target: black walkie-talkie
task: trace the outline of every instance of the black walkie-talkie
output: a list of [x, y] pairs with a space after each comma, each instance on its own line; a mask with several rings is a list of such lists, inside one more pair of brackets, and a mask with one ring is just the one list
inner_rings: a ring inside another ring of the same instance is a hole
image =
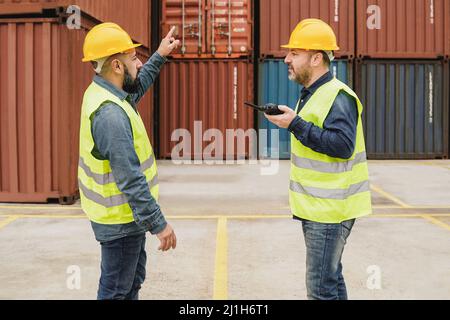
[[284, 114], [284, 112], [280, 110], [276, 104], [270, 103], [263, 106], [259, 106], [248, 102], [245, 102], [245, 106], [246, 105], [255, 109], [259, 111], [263, 112], [268, 115], [279, 115]]

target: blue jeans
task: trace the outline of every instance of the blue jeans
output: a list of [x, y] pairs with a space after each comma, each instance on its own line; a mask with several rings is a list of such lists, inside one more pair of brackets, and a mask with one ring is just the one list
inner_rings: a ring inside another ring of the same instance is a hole
[[302, 225], [306, 247], [306, 277], [307, 297], [311, 300], [348, 300], [347, 292], [342, 270], [342, 266], [341, 259], [346, 241], [351, 232], [355, 219], [336, 224], [328, 224], [315, 222], [306, 220], [302, 220]]
[[97, 300], [139, 300], [139, 291], [145, 279], [146, 273], [146, 256], [145, 247], [146, 233], [137, 235], [129, 236], [116, 240], [105, 242], [101, 242], [101, 275], [99, 283], [98, 295]]

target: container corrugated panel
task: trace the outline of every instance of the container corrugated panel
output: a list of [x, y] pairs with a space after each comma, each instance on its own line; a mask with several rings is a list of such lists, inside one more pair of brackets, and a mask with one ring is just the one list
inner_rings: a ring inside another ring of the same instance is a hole
[[340, 50], [335, 53], [338, 58], [347, 57], [351, 59], [355, 54], [355, 20], [354, 16], [355, 12], [354, 0], [260, 0], [260, 56], [264, 58], [270, 57], [277, 58], [285, 57], [286, 53], [280, 46], [288, 43], [290, 35], [298, 23], [302, 20], [308, 18], [319, 18], [330, 24], [337, 36]]
[[116, 0], [62, 0], [66, 2], [66, 5], [75, 4], [79, 5], [81, 10], [101, 21], [108, 22], [114, 22], [118, 24], [129, 33], [132, 38], [143, 45], [148, 48], [150, 47], [150, 19], [151, 15], [150, 12], [151, 6], [149, 0], [134, 0], [130, 1]]
[[[80, 112], [83, 95], [94, 74], [90, 65], [81, 62], [83, 53], [82, 48], [87, 29], [93, 26], [93, 22], [89, 23], [83, 18], [83, 28], [79, 30], [71, 30], [59, 24], [57, 19], [18, 19], [0, 20], [0, 202], [45, 202], [49, 199], [58, 199], [63, 203], [71, 203], [75, 198], [78, 191], [77, 178]], [[142, 103], [151, 104], [151, 96], [145, 98]], [[150, 120], [151, 109], [149, 105], [150, 110], [147, 116]]]
[[208, 0], [207, 25], [207, 39], [208, 49], [211, 54], [217, 54], [238, 55], [247, 56], [251, 54], [252, 50], [252, 9], [250, 0]]
[[253, 47], [252, 34], [253, 25], [252, 10], [252, 1], [247, 0], [164, 0], [162, 2], [161, 36], [164, 37], [173, 26], [177, 27], [175, 35], [181, 42], [180, 49], [172, 53], [172, 57], [177, 58], [193, 59], [198, 58], [237, 58], [251, 55]]
[[[287, 105], [294, 110], [299, 99], [302, 86], [288, 79], [288, 68], [283, 60], [269, 59], [260, 63], [259, 68], [259, 97], [258, 104], [274, 103], [282, 105]], [[260, 135], [260, 158], [269, 158], [290, 159], [290, 140], [291, 136], [287, 129], [280, 129], [276, 126], [268, 121], [262, 114], [258, 114], [258, 128], [265, 130], [266, 135]], [[350, 86], [352, 85], [352, 64], [345, 60], [335, 60], [332, 64], [330, 70], [337, 78]], [[271, 135], [272, 130], [278, 131], [278, 142], [273, 140], [277, 137]], [[265, 136], [267, 139], [261, 141]]]
[[448, 3], [446, 3], [446, 13], [444, 19], [445, 17], [445, 30], [446, 34], [445, 37], [446, 41], [445, 52], [446, 58], [449, 59], [450, 57], [450, 4]]
[[357, 2], [357, 57], [384, 58], [435, 58], [444, 56], [448, 42], [450, 30], [448, 20], [450, 1], [446, 0], [361, 0]]
[[[79, 114], [74, 112], [71, 103], [74, 99], [87, 71], [81, 64], [74, 63], [75, 57], [80, 54], [75, 52], [77, 45], [72, 33], [66, 32], [67, 28], [61, 26], [50, 20], [25, 20], [21, 22], [8, 22], [0, 21], [0, 46], [1, 50], [0, 69], [1, 81], [0, 85], [1, 159], [1, 174], [0, 201], [17, 202], [44, 202], [51, 198], [73, 197], [77, 190], [76, 181], [72, 178], [76, 162], [72, 153], [76, 150], [78, 143], [73, 127], [79, 118]], [[72, 81], [66, 77], [77, 75]], [[61, 41], [67, 41], [65, 46]], [[69, 82], [73, 86], [66, 86]]]
[[15, 14], [42, 13], [43, 9], [47, 9], [57, 7], [66, 7], [72, 5], [78, 5], [82, 11], [100, 21], [105, 21], [114, 22], [118, 24], [128, 32], [134, 40], [149, 48], [150, 44], [150, 1], [146, 0], [132, 0], [132, 4], [129, 2], [121, 0], [0, 0], [0, 14]]
[[365, 108], [364, 117], [364, 124], [368, 157], [372, 159], [423, 159], [448, 158], [449, 129], [448, 74], [448, 64], [440, 61], [403, 61], [369, 60], [357, 65], [358, 83], [357, 91]]
[[42, 13], [43, 9], [52, 8], [58, 6], [58, 0], [0, 0], [0, 15], [23, 14], [29, 14], [38, 13], [36, 14]]
[[[226, 145], [225, 138], [227, 129], [242, 129], [246, 131], [254, 128], [254, 114], [252, 110], [244, 107], [244, 101], [253, 101], [253, 64], [244, 60], [229, 60], [195, 60], [191, 61], [179, 60], [173, 61], [165, 65], [162, 71], [160, 85], [160, 156], [164, 158], [171, 158], [173, 148], [178, 145], [181, 139], [172, 142], [171, 138], [174, 131], [178, 129], [187, 129], [191, 137], [191, 149], [186, 149], [177, 154], [187, 157], [202, 159], [202, 152], [211, 142], [204, 141], [203, 136], [208, 129], [218, 129], [223, 136], [224, 155], [227, 147], [232, 148]], [[249, 154], [248, 145], [243, 153], [239, 152], [239, 156], [245, 156]], [[235, 157], [238, 152], [235, 148], [227, 154]], [[201, 121], [200, 127], [197, 123], [198, 136], [196, 134], [195, 121]], [[215, 157], [221, 155], [213, 153]]]
[[162, 0], [162, 25], [161, 29], [162, 33], [161, 37], [165, 37], [166, 35], [173, 26], [176, 26], [176, 30], [174, 34], [181, 42], [180, 53], [187, 55], [200, 55], [206, 53], [206, 39], [205, 0]]

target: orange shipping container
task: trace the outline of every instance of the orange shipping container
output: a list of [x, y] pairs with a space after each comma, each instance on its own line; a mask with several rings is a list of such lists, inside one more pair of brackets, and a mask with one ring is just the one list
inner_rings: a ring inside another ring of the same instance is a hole
[[260, 0], [260, 17], [259, 21], [260, 29], [260, 58], [267, 58], [272, 57], [279, 58], [284, 57], [287, 53], [279, 46], [288, 43], [291, 32], [300, 21], [307, 18], [319, 18], [330, 24], [337, 36], [340, 50], [336, 52], [336, 57], [341, 58], [346, 57], [350, 59], [355, 56], [355, 46], [354, 42], [355, 34], [355, 24], [354, 20], [355, 9], [353, 0]]
[[450, 47], [450, 0], [358, 0], [357, 5], [357, 53], [358, 57], [385, 58], [433, 58], [449, 56]]
[[78, 5], [82, 11], [100, 21], [106, 21], [118, 23], [131, 35], [134, 40], [143, 44], [146, 48], [150, 47], [150, 0], [132, 0], [131, 5], [130, 2], [119, 0], [0, 0], [0, 14], [16, 14], [43, 13], [43, 9], [49, 9], [57, 7], [66, 7], [72, 5]]
[[[71, 30], [58, 23], [58, 19], [35, 18], [37, 19], [18, 19], [0, 20], [0, 202], [46, 202], [50, 199], [59, 199], [61, 203], [72, 203], [76, 197], [78, 188], [77, 179], [79, 126], [82, 97], [94, 74], [89, 64], [82, 63], [82, 47], [87, 30], [93, 26], [93, 22], [82, 19], [82, 30]], [[149, 129], [152, 111], [150, 107], [153, 98], [149, 95], [140, 103], [141, 111]], [[143, 50], [139, 56], [149, 56]]]
[[181, 48], [171, 56], [177, 58], [235, 58], [251, 55], [253, 49], [252, 42], [252, 1], [247, 0], [162, 0], [162, 36], [165, 36], [172, 26], [177, 26], [176, 36], [181, 42]]
[[[254, 114], [251, 109], [244, 107], [244, 101], [253, 101], [253, 64], [243, 60], [231, 60], [195, 60], [191, 61], [181, 60], [170, 62], [163, 69], [160, 82], [160, 157], [171, 158], [173, 148], [182, 141], [177, 136], [177, 129], [187, 130], [191, 138], [191, 147], [175, 154], [190, 158], [202, 159], [202, 153], [211, 142], [210, 138], [205, 138], [209, 129], [218, 129], [222, 135], [221, 139], [224, 155], [232, 146], [225, 141], [227, 129], [241, 129], [246, 130], [254, 128]], [[249, 153], [248, 144], [244, 151], [239, 152], [236, 147], [228, 151], [229, 155], [234, 157], [238, 154], [246, 157]], [[175, 139], [171, 142], [173, 134]]]

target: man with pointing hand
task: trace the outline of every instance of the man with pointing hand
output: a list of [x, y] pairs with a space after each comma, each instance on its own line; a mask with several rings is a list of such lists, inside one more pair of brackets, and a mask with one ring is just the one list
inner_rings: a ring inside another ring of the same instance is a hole
[[135, 49], [141, 44], [134, 44], [128, 34], [119, 26], [113, 23], [104, 23], [94, 27], [87, 35], [83, 46], [84, 56], [83, 62], [91, 62], [96, 74], [91, 84], [85, 92], [82, 106], [80, 136], [80, 155], [78, 173], [80, 195], [82, 208], [89, 218], [96, 238], [101, 243], [101, 273], [97, 298], [101, 300], [122, 299], [137, 300], [146, 274], [146, 258], [145, 243], [147, 230], [160, 240], [159, 250], [164, 251], [176, 248], [177, 240], [173, 229], [166, 221], [157, 202], [159, 193], [157, 168], [154, 153], [144, 125], [137, 109], [137, 104], [154, 82], [166, 60], [166, 56], [179, 46], [179, 41], [172, 36], [176, 28], [171, 29], [167, 36], [163, 39], [157, 52], [144, 64], [137, 58]]

